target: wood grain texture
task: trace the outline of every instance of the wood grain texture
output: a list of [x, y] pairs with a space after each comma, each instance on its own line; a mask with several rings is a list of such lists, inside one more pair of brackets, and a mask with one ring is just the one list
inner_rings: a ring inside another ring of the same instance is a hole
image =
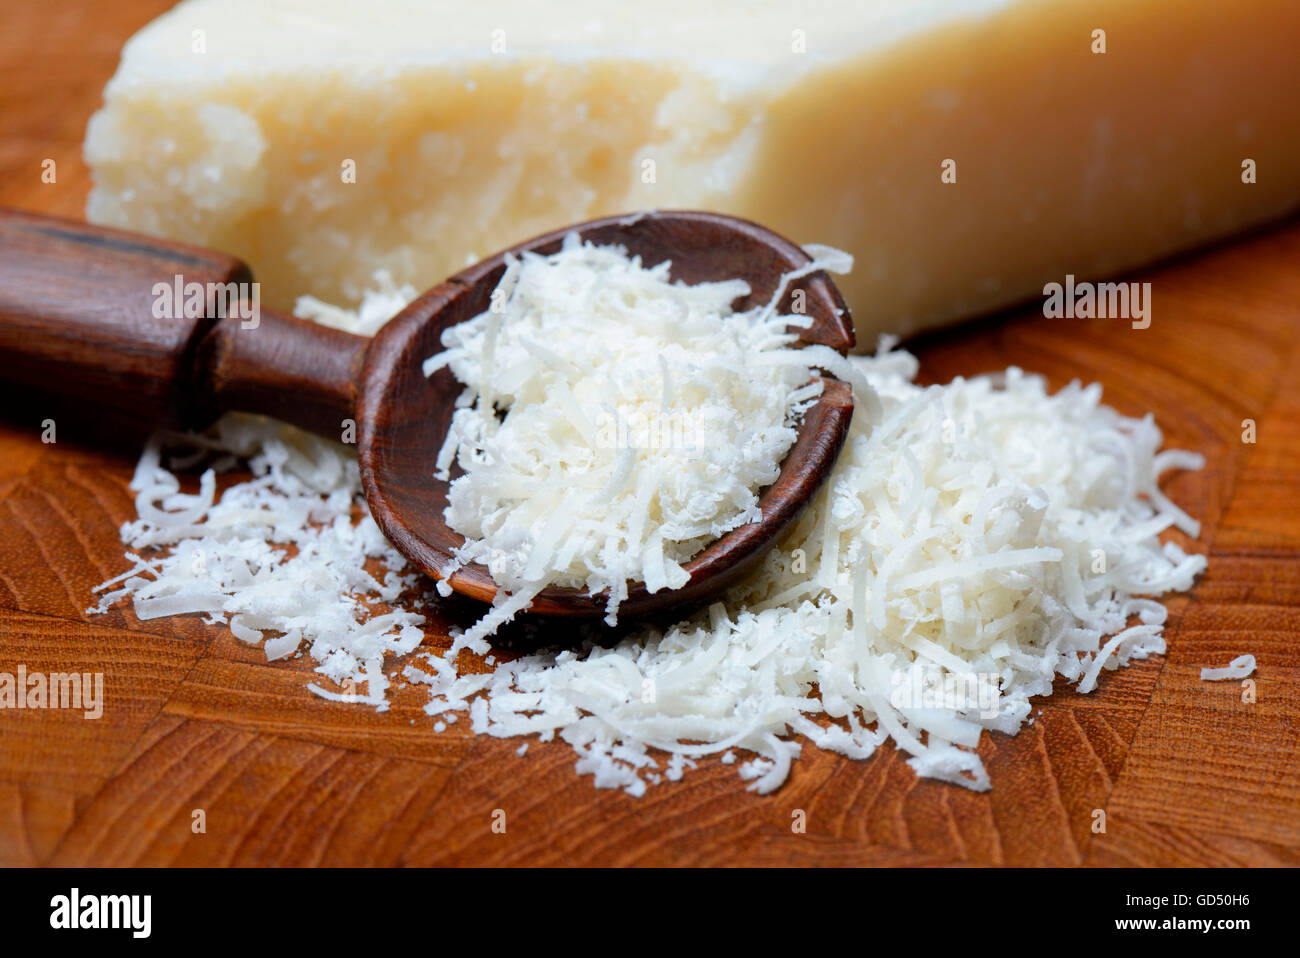
[[[0, 382], [50, 394], [67, 403], [67, 418], [84, 420], [109, 414], [119, 421], [142, 420], [146, 428], [194, 425], [190, 405], [196, 393], [193, 360], [197, 344], [217, 315], [215, 299], [206, 297], [207, 289], [252, 282], [247, 266], [235, 259], [218, 253], [74, 221], [0, 208]], [[205, 292], [202, 312], [185, 315], [181, 293], [189, 283]]]
[[218, 252], [81, 222], [0, 207], [0, 381], [22, 407], [43, 414], [42, 425], [64, 421], [100, 437], [112, 429], [203, 428], [231, 410], [271, 415], [335, 439], [354, 413], [362, 359], [370, 340], [260, 307], [257, 285], [247, 264]]
[[[732, 768], [710, 763], [639, 800], [593, 789], [564, 745], [534, 743], [519, 757], [516, 741], [476, 738], [460, 723], [437, 735], [416, 691], [399, 689], [388, 714], [321, 702], [302, 692], [310, 672], [301, 660], [275, 664], [194, 617], [138, 622], [128, 609], [86, 616], [93, 586], [124, 568], [116, 529], [134, 514], [128, 488], [136, 450], [42, 443], [30, 425], [0, 420], [0, 672], [17, 666], [102, 668], [109, 691], [104, 718], [93, 722], [54, 712], [0, 712], [0, 862], [7, 864], [591, 864], [933, 865], [937, 864], [1300, 865], [1300, 774], [1296, 737], [1300, 715], [1300, 222], [1134, 277], [1153, 282], [1153, 322], [1146, 331], [1108, 320], [1048, 321], [1032, 309], [982, 322], [917, 345], [929, 382], [1015, 365], [1045, 373], [1056, 388], [1075, 378], [1103, 382], [1107, 401], [1131, 416], [1152, 411], [1171, 444], [1207, 454], [1206, 470], [1174, 477], [1166, 489], [1205, 524], [1195, 549], [1210, 552], [1210, 567], [1191, 595], [1170, 602], [1169, 654], [1106, 675], [1091, 696], [1062, 689], [1035, 708], [1035, 721], [1018, 736], [988, 735], [980, 747], [996, 787], [980, 795], [915, 778], [897, 753], [856, 763], [807, 747], [784, 789], [764, 798], [745, 791]], [[168, 5], [163, 0], [95, 6], [93, 31], [78, 19], [76, 4], [13, 8], [0, 43], [0, 202], [79, 217], [89, 180], [78, 154], [85, 123], [126, 35]], [[1199, 670], [1247, 651], [1257, 656], [1256, 702], [1243, 702], [1240, 683], [1200, 683]], [[427, 641], [441, 644], [454, 618], [439, 606]], [[58, 184], [40, 183], [40, 158], [59, 159]], [[1246, 418], [1256, 422], [1257, 442], [1241, 441]], [[191, 830], [196, 808], [206, 813], [207, 833]], [[504, 835], [490, 828], [497, 809], [507, 815]], [[796, 811], [806, 813], [806, 834], [790, 829]], [[1107, 812], [1105, 833], [1092, 831], [1097, 809]]]
[[336, 441], [341, 439], [354, 415], [362, 361], [369, 344], [369, 339], [263, 308], [255, 326], [235, 317], [222, 318], [198, 345], [195, 361], [195, 393], [201, 408], [196, 417], [199, 422], [210, 422], [226, 411], [255, 412], [275, 417]]

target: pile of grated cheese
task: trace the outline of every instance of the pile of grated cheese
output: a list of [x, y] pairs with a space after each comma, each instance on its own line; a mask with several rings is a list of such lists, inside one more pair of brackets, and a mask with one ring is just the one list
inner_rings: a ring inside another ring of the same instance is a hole
[[[266, 420], [227, 419], [211, 437], [183, 439], [192, 455], [166, 468], [159, 451], [182, 438], [165, 436], [146, 449], [134, 481], [139, 519], [122, 527], [133, 569], [105, 587], [99, 610], [129, 597], [141, 617], [200, 612], [247, 641], [263, 641], [269, 657], [308, 653], [326, 682], [311, 686], [320, 695], [382, 707], [393, 677], [427, 685], [436, 730], [466, 712], [476, 733], [564, 741], [575, 750], [577, 771], [637, 796], [715, 754], [763, 794], [780, 786], [805, 742], [861, 760], [888, 742], [908, 753], [916, 773], [981, 790], [991, 785], [975, 749], [984, 728], [1014, 733], [1030, 718], [1030, 696], [1049, 694], [1057, 675], [1091, 692], [1104, 671], [1163, 650], [1164, 593], [1188, 589], [1207, 561], [1159, 539], [1171, 527], [1196, 537], [1199, 525], [1162, 494], [1158, 481], [1166, 470], [1201, 468], [1201, 456], [1167, 449], [1152, 418], [1128, 419], [1102, 404], [1100, 387], [1074, 384], [1050, 395], [1042, 379], [1016, 370], [923, 388], [914, 384], [915, 358], [883, 341], [876, 356], [850, 360], [879, 402], [864, 395], [840, 460], [821, 493], [752, 577], [706, 611], [661, 633], [630, 632], [611, 648], [592, 643], [510, 659], [495, 651], [467, 670], [455, 656], [420, 647], [419, 584], [365, 514], [352, 451]], [[387, 285], [355, 314], [312, 301], [299, 303], [300, 314], [366, 332], [408, 291]], [[198, 494], [182, 494], [176, 471], [190, 469], [205, 454], [216, 472], [246, 461], [255, 475], [217, 495], [214, 472], [204, 473]], [[371, 612], [379, 602], [396, 604], [395, 611]]]
[[[752, 291], [743, 279], [687, 285], [672, 280], [669, 261], [647, 268], [619, 246], [595, 246], [570, 233], [556, 254], [510, 256], [487, 311], [442, 333], [443, 350], [423, 364], [426, 376], [448, 366], [465, 388], [436, 464], [443, 480], [455, 461], [463, 471], [450, 485], [445, 520], [466, 539], [444, 577], [471, 561], [485, 565], [500, 588], [493, 609], [460, 638], [457, 645], [487, 652], [485, 638], [528, 606], [543, 588], [558, 586], [607, 593], [606, 624], [614, 626], [630, 583], [643, 583], [649, 592], [682, 587], [690, 577], [681, 565], [728, 531], [761, 518], [758, 492], [776, 479], [802, 416], [823, 390], [811, 367], [820, 364], [847, 371], [845, 359], [824, 346], [801, 349], [792, 347], [812, 318], [783, 314], [776, 309], [786, 283], [768, 303], [735, 312], [731, 304]], [[798, 275], [825, 267], [846, 273], [853, 260], [845, 254], [818, 248], [819, 256]]]

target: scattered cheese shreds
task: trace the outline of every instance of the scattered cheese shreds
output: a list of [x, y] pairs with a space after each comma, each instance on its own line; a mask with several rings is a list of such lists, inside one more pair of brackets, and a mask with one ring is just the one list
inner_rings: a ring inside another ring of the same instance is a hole
[[796, 438], [799, 419], [822, 390], [810, 367], [826, 360], [818, 351], [793, 347], [810, 317], [779, 314], [777, 307], [791, 280], [823, 268], [847, 269], [852, 258], [830, 249], [782, 279], [769, 301], [740, 312], [732, 304], [752, 290], [740, 279], [686, 285], [673, 280], [668, 260], [648, 268], [620, 246], [593, 246], [571, 232], [555, 254], [510, 256], [487, 311], [442, 333], [443, 351], [425, 361], [426, 375], [448, 367], [464, 387], [437, 465], [444, 480], [453, 461], [464, 471], [451, 482], [445, 520], [466, 539], [443, 576], [470, 562], [482, 563], [500, 587], [497, 606], [459, 640], [471, 649], [550, 585], [607, 593], [606, 624], [614, 626], [629, 583], [643, 583], [649, 592], [682, 587], [689, 578], [682, 564], [725, 533], [760, 518], [758, 491], [772, 483]]
[[[887, 741], [908, 753], [915, 772], [979, 790], [991, 784], [974, 746], [984, 728], [1014, 733], [1029, 719], [1031, 696], [1050, 694], [1056, 675], [1090, 691], [1104, 671], [1164, 650], [1165, 608], [1152, 597], [1190, 587], [1207, 562], [1158, 537], [1172, 527], [1195, 536], [1197, 524], [1159, 492], [1164, 469], [1201, 467], [1196, 454], [1160, 450], [1164, 437], [1150, 418], [1127, 418], [1102, 404], [1100, 387], [1072, 384], [1051, 395], [1042, 379], [1017, 369], [925, 388], [913, 384], [917, 361], [884, 341], [875, 357], [854, 357], [850, 363], [878, 396], [878, 418], [856, 415], [844, 451], [826, 486], [753, 576], [712, 607], [664, 632], [627, 633], [613, 648], [590, 643], [511, 658], [483, 643], [497, 663], [462, 671], [454, 655], [420, 646], [422, 616], [403, 608], [402, 593], [423, 588], [365, 513], [352, 451], [269, 421], [231, 416], [210, 437], [158, 437], [145, 449], [133, 484], [140, 518], [122, 527], [131, 569], [100, 587], [100, 611], [129, 598], [146, 613], [190, 607], [251, 643], [266, 635], [269, 657], [303, 646], [332, 688], [310, 686], [323, 697], [385, 708], [390, 675], [427, 687], [429, 716], [448, 724], [464, 713], [476, 733], [567, 742], [596, 785], [643, 795], [648, 786], [678, 779], [702, 757], [717, 755], [760, 793], [778, 788], [806, 742], [861, 760]], [[246, 460], [254, 475], [219, 492], [206, 476], [189, 495], [161, 457], [174, 443], [215, 457], [214, 470]], [[363, 328], [361, 317], [339, 310], [340, 325]]]
[[[145, 448], [131, 485], [140, 518], [122, 525], [121, 540], [135, 551], [127, 554], [135, 566], [120, 591], [106, 593], [93, 611], [101, 612], [128, 595], [140, 619], [194, 612], [203, 612], [209, 622], [229, 622], [232, 634], [243, 642], [262, 643], [269, 659], [287, 658], [306, 641], [319, 672], [341, 686], [368, 686], [366, 701], [384, 702], [368, 684], [383, 677], [373, 665], [389, 655], [411, 653], [423, 640], [423, 616], [405, 609], [371, 617], [360, 598], [387, 603], [420, 583], [359, 503], [356, 459], [344, 447], [260, 417], [233, 415], [220, 420], [212, 437], [156, 436]], [[214, 470], [205, 471], [198, 496], [182, 495], [178, 477], [160, 464], [164, 449], [177, 444], [188, 451], [224, 452], [229, 465], [245, 459], [254, 478], [233, 484], [216, 499]], [[364, 570], [368, 560], [376, 560], [388, 570], [373, 576]]]
[[1200, 675], [1201, 681], [1239, 680], [1247, 678], [1255, 671], [1256, 661], [1253, 655], [1247, 654], [1234, 658], [1227, 667], [1217, 668], [1202, 667]]

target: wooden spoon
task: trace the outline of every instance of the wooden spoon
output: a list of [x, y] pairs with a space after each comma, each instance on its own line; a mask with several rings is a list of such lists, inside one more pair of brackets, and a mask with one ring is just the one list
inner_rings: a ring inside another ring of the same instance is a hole
[[[339, 441], [355, 436], [364, 491], [372, 515], [393, 544], [420, 570], [439, 579], [463, 539], [444, 524], [449, 484], [434, 477], [435, 462], [462, 387], [447, 368], [426, 379], [422, 361], [441, 350], [441, 331], [484, 312], [504, 270], [506, 253], [554, 253], [570, 231], [600, 245], [620, 244], [648, 266], [671, 259], [673, 279], [688, 283], [744, 277], [753, 291], [735, 307], [742, 310], [769, 301], [783, 275], [811, 261], [800, 247], [749, 221], [706, 212], [657, 212], [595, 220], [539, 236], [486, 259], [422, 294], [370, 340], [261, 307], [255, 320], [216, 299], [191, 317], [163, 315], [185, 284], [253, 283], [248, 266], [226, 255], [136, 234], [0, 209], [0, 379], [64, 397], [78, 417], [105, 417], [156, 428], [200, 429], [231, 409], [268, 415]], [[694, 607], [716, 596], [752, 568], [825, 481], [846, 437], [853, 407], [849, 385], [823, 373], [825, 391], [806, 415], [778, 477], [760, 496], [762, 519], [726, 533], [685, 564], [690, 580], [681, 589], [650, 592], [632, 583], [619, 615], [634, 618]], [[855, 344], [849, 311], [827, 274], [818, 271], [792, 283], [779, 307], [788, 312], [797, 292], [813, 322], [799, 337], [802, 344], [824, 344], [844, 353]], [[548, 587], [528, 607], [531, 613], [592, 618], [605, 615], [604, 597], [577, 590]], [[447, 581], [456, 592], [491, 602], [498, 589], [485, 566], [459, 568]]]

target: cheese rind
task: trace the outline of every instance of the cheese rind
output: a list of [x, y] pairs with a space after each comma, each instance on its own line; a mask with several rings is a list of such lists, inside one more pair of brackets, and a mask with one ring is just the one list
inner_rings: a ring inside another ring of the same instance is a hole
[[[1040, 294], [1043, 283], [1112, 274], [1275, 217], [1300, 206], [1300, 114], [1294, 40], [1300, 33], [1300, 8], [1283, 0], [1246, 0], [1229, 6], [1209, 0], [1002, 0], [769, 3], [660, 0], [650, 6], [567, 0], [540, 5], [377, 0], [363, 5], [282, 0], [189, 0], [134, 36], [88, 130], [85, 151], [96, 181], [86, 211], [91, 220], [214, 246], [249, 260], [270, 303], [288, 304], [299, 293], [356, 302], [378, 267], [421, 288], [502, 247], [581, 219], [633, 209], [703, 207], [750, 217], [797, 240], [829, 243], [853, 252], [859, 266], [841, 283], [865, 347], [882, 331], [913, 332]], [[956, 182], [943, 182], [943, 161], [955, 160]], [[1246, 160], [1254, 160], [1256, 183], [1242, 182]], [[1093, 53], [1098, 29], [1105, 31], [1106, 53]]]

